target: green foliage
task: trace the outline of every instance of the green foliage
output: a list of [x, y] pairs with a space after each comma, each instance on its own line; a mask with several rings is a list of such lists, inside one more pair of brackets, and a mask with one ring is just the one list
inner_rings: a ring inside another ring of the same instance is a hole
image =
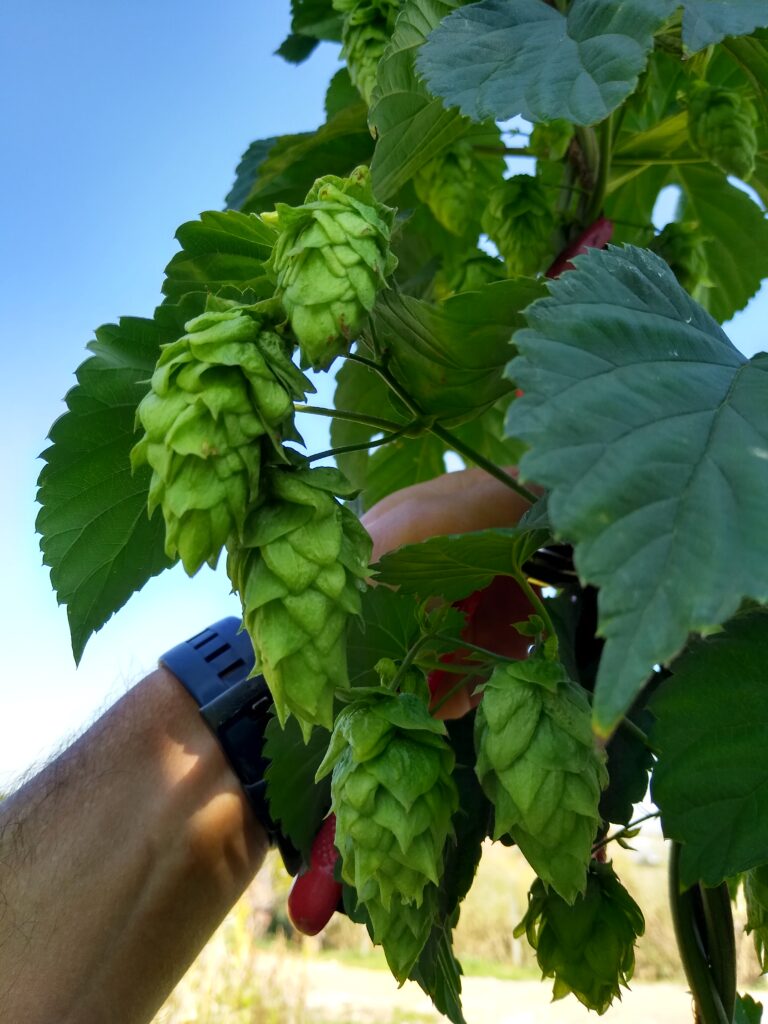
[[[684, 293], [663, 261], [637, 249], [590, 254], [550, 289], [553, 295], [528, 310], [529, 329], [515, 335], [521, 355], [508, 370], [526, 394], [510, 408], [507, 430], [532, 445], [520, 464], [524, 475], [550, 487], [549, 514], [556, 533], [575, 544], [575, 560], [582, 578], [600, 587], [600, 632], [606, 639], [595, 691], [595, 724], [608, 735], [647, 681], [656, 663], [667, 663], [683, 648], [689, 633], [718, 625], [736, 612], [743, 597], [768, 600], [768, 575], [760, 564], [763, 504], [768, 498], [768, 483], [762, 453], [768, 449], [768, 425], [763, 412], [768, 395], [765, 356], [746, 361], [711, 318]], [[728, 508], [738, 509], [739, 531], [724, 534], [721, 518]], [[610, 457], [602, 457], [608, 442]]]
[[[763, 808], [768, 798], [765, 769], [766, 753], [759, 726], [767, 712], [764, 682], [764, 669], [768, 640], [766, 613], [761, 610], [736, 616], [724, 630], [698, 642], [673, 665], [673, 673], [650, 704], [656, 720], [652, 735], [659, 759], [652, 780], [652, 795], [661, 811], [665, 834], [681, 842], [680, 875], [683, 886], [699, 880], [712, 887], [735, 873], [763, 864], [768, 841]], [[724, 686], [729, 696], [723, 700]]]
[[759, 964], [764, 974], [768, 966], [768, 870], [764, 864], [748, 870], [744, 875], [744, 890], [747, 912], [747, 922], [745, 928], [747, 932], [752, 934]]
[[[66, 605], [76, 659], [90, 636], [149, 578], [179, 558], [191, 573], [226, 549], [228, 572], [276, 707], [266, 735], [267, 793], [273, 815], [306, 857], [333, 795], [346, 907], [381, 943], [395, 977], [415, 980], [454, 1024], [462, 1024], [461, 973], [451, 939], [487, 835], [518, 844], [538, 872], [524, 923], [546, 977], [602, 1014], [631, 976], [642, 914], [601, 858], [604, 845], [633, 837], [632, 815], [650, 776], [666, 834], [677, 841], [669, 894], [698, 1019], [755, 1024], [763, 1008], [735, 992], [735, 946], [725, 880], [744, 871], [750, 929], [765, 962], [766, 760], [761, 740], [768, 595], [768, 364], [764, 353], [745, 360], [718, 326], [748, 304], [768, 272], [768, 5], [759, 0], [291, 0], [291, 31], [278, 53], [300, 64], [322, 39], [339, 43], [344, 64], [330, 81], [318, 130], [255, 140], [242, 157], [224, 212], [210, 211], [180, 226], [154, 319], [127, 318], [99, 329], [51, 434], [39, 486], [41, 547], [59, 600]], [[331, 452], [305, 451], [294, 421], [294, 410], [331, 418]], [[336, 372], [333, 409], [307, 406], [301, 363]], [[458, 460], [495, 476], [497, 492], [466, 475], [398, 496], [398, 490], [442, 477]], [[653, 213], [665, 186], [680, 189], [674, 220], [657, 232]], [[499, 598], [500, 575], [514, 578], [520, 608]], [[371, 539], [383, 557], [370, 567]]]

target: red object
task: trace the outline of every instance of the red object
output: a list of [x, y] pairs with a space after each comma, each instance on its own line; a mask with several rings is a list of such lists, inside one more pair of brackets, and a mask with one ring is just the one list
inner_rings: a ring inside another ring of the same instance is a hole
[[[526, 620], [532, 611], [527, 597], [513, 577], [499, 575], [488, 586], [455, 603], [455, 607], [466, 613], [467, 621], [461, 635], [465, 640], [502, 655], [519, 659], [526, 658], [531, 639], [520, 635], [513, 627], [513, 623]], [[465, 677], [467, 683], [439, 709], [435, 717], [449, 719], [461, 717], [480, 702], [480, 695], [472, 695], [472, 689], [485, 677], [478, 675]], [[457, 673], [435, 669], [429, 675], [428, 680], [433, 708], [462, 679]], [[473, 660], [473, 652], [467, 648], [461, 648], [440, 657], [444, 664], [463, 665]]]
[[574, 269], [572, 261], [575, 257], [586, 253], [589, 248], [603, 249], [611, 239], [614, 226], [612, 221], [601, 216], [588, 227], [568, 246], [559, 254], [546, 272], [546, 277], [555, 278], [565, 271]]
[[337, 908], [342, 892], [342, 885], [334, 879], [334, 871], [339, 855], [334, 843], [335, 837], [336, 819], [334, 814], [330, 814], [323, 822], [312, 844], [309, 867], [302, 870], [296, 878], [288, 898], [288, 912], [293, 925], [301, 932], [307, 935], [315, 935], [324, 928]]

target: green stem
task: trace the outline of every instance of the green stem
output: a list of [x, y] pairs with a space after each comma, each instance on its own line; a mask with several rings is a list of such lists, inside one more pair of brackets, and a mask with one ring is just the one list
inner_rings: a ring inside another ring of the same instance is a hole
[[712, 889], [699, 884], [699, 889], [706, 928], [706, 946], [715, 986], [720, 996], [728, 1020], [732, 1019], [735, 1006], [737, 977], [736, 960], [736, 948], [730, 896], [727, 884], [724, 882]]
[[398, 670], [388, 686], [391, 690], [396, 691], [405, 674], [410, 667], [419, 651], [432, 639], [432, 634], [424, 634], [415, 641], [407, 652], [399, 666]]
[[649, 738], [646, 733], [629, 718], [625, 717], [620, 721], [619, 726], [639, 740], [649, 751], [656, 753], [655, 749], [651, 743]]
[[554, 638], [557, 643], [558, 638], [553, 623], [543, 601], [535, 591], [528, 580], [524, 573], [518, 572], [514, 578], [525, 594], [529, 602], [543, 621], [548, 636]]
[[698, 889], [697, 885], [681, 892], [679, 866], [681, 845], [673, 841], [669, 865], [669, 896], [674, 928], [682, 963], [695, 1004], [700, 1024], [731, 1024], [715, 985], [696, 920]]
[[659, 817], [659, 811], [655, 812], [650, 812], [633, 821], [615, 833], [602, 839], [592, 847], [592, 853], [604, 847], [610, 842], [618, 839], [632, 831], [643, 822]]
[[599, 133], [599, 150], [597, 175], [592, 197], [586, 212], [587, 223], [592, 223], [601, 213], [604, 203], [606, 189], [610, 173], [613, 143], [613, 115], [609, 115], [601, 125]]
[[389, 387], [406, 406], [413, 415], [420, 418], [424, 415], [408, 392], [402, 387], [389, 371], [386, 366], [355, 353], [356, 354], [350, 354], [347, 358], [365, 365], [378, 374]]
[[336, 447], [314, 454], [306, 459], [308, 464], [319, 460], [323, 458], [360, 451], [366, 451], [370, 449], [385, 445], [408, 433], [413, 430], [414, 424], [410, 423], [397, 430], [393, 431], [383, 438], [376, 440]]
[[430, 712], [434, 717], [443, 706], [457, 694], [467, 687], [467, 685], [472, 681], [465, 678], [459, 682], [456, 686], [452, 687], [437, 703], [430, 708]]
[[461, 638], [454, 638], [441, 633], [432, 634], [437, 639], [438, 639], [481, 654], [490, 659], [506, 663], [516, 662], [520, 659], [513, 658], [498, 654], [490, 650], [472, 643]]
[[332, 418], [373, 427], [379, 430], [384, 430], [392, 432], [400, 430], [403, 425], [390, 420], [349, 411], [294, 403], [295, 412]]
[[522, 157], [537, 158], [537, 154], [527, 147], [512, 147], [500, 146], [496, 147], [490, 146], [472, 146], [473, 151], [482, 154], [498, 156], [505, 156]]
[[538, 496], [519, 483], [514, 477], [467, 445], [439, 423], [433, 423], [426, 428], [450, 447], [476, 465], [484, 470], [532, 504], [538, 500]]

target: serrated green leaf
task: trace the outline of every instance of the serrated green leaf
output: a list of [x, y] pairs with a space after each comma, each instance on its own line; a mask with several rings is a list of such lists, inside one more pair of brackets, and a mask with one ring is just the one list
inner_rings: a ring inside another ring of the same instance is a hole
[[96, 340], [89, 345], [93, 354], [77, 371], [77, 385], [66, 395], [67, 412], [54, 423], [49, 435], [53, 445], [42, 454], [46, 464], [40, 473], [38, 499], [42, 507], [35, 522], [41, 537], [41, 547], [59, 603], [66, 604], [75, 661], [79, 661], [88, 640], [147, 580], [171, 565], [164, 552], [165, 531], [161, 516], [150, 520], [146, 514], [150, 470], [131, 473], [129, 454], [135, 441], [134, 424], [136, 407], [146, 391], [161, 341], [168, 340], [153, 319], [123, 318], [118, 325], [106, 325], [96, 330]]
[[424, 596], [440, 595], [449, 601], [454, 601], [485, 587], [498, 575], [518, 575], [526, 561], [548, 538], [547, 532], [511, 528], [484, 530], [460, 535], [436, 537], [418, 544], [407, 545], [383, 556], [376, 567], [379, 572], [376, 581], [398, 586], [402, 593], [415, 593]]
[[277, 233], [257, 217], [231, 210], [226, 212], [209, 211], [202, 214], [199, 220], [187, 222], [177, 230], [176, 237], [183, 249], [175, 255], [166, 268], [163, 292], [170, 300], [177, 300], [186, 293], [201, 290], [216, 292], [227, 286], [234, 286], [240, 290], [251, 289], [259, 297], [269, 297], [275, 288], [264, 273], [264, 262], [269, 258]]
[[695, 295], [720, 323], [729, 319], [738, 311], [744, 308], [768, 275], [768, 221], [759, 206], [742, 191], [729, 184], [724, 174], [710, 165], [679, 165], [671, 171], [670, 179], [679, 183], [683, 191], [679, 219], [697, 222], [702, 236], [706, 239], [704, 246], [711, 285]]
[[433, 33], [415, 61], [431, 92], [442, 97], [447, 106], [458, 106], [461, 112], [477, 121], [488, 119], [505, 120], [518, 115], [536, 123], [564, 119], [576, 125], [591, 125], [602, 120], [634, 91], [653, 44], [653, 34], [670, 12], [669, 0], [574, 0], [566, 16], [540, 0], [484, 0], [453, 12]]
[[270, 814], [308, 863], [311, 846], [318, 829], [330, 806], [330, 778], [315, 783], [315, 774], [328, 747], [329, 733], [321, 727], [314, 728], [305, 746], [299, 722], [291, 716], [281, 728], [276, 716], [272, 716], [266, 728], [263, 755], [270, 763], [265, 773]]
[[737, 995], [734, 1017], [734, 1024], [761, 1024], [763, 1008], [763, 1004], [754, 1000], [749, 994]]
[[[618, 825], [627, 825], [632, 821], [635, 805], [643, 800], [647, 791], [649, 774], [653, 764], [653, 756], [645, 742], [633, 732], [620, 728], [613, 736], [607, 747], [608, 760], [607, 765], [609, 784], [600, 796], [599, 813], [603, 821]], [[640, 713], [631, 717], [643, 729], [649, 728], [649, 715]]]
[[371, 165], [371, 170], [376, 196], [381, 201], [387, 201], [429, 160], [436, 156], [469, 129], [470, 123], [454, 110], [446, 110], [440, 100], [430, 95], [417, 75], [414, 65], [414, 58], [430, 31], [436, 27], [447, 14], [459, 6], [461, 0], [408, 0], [397, 19], [392, 39], [379, 64], [369, 120], [379, 137]]
[[401, 660], [417, 637], [419, 632], [416, 617], [416, 605], [414, 599], [382, 587], [368, 589], [362, 597], [362, 616], [350, 623], [347, 648], [348, 670], [350, 686], [377, 686], [380, 682], [374, 666], [381, 658], [388, 658], [397, 661]]
[[[646, 251], [613, 248], [579, 257], [573, 270], [551, 285], [552, 297], [534, 304], [528, 311], [529, 328], [514, 337], [521, 354], [509, 369], [526, 394], [510, 407], [507, 430], [532, 446], [521, 462], [522, 475], [550, 488], [549, 513], [557, 534], [575, 545], [575, 564], [582, 580], [599, 586], [600, 635], [606, 638], [595, 690], [595, 725], [607, 735], [644, 685], [656, 663], [667, 663], [683, 648], [689, 633], [718, 625], [734, 614], [744, 596], [768, 601], [768, 549], [764, 527], [764, 512], [768, 499], [768, 356], [761, 354], [748, 361], [734, 348], [719, 326], [680, 287], [664, 261]], [[738, 522], [738, 529], [723, 531], [722, 522]]]
[[314, 50], [320, 40], [328, 40], [339, 41], [341, 37], [341, 15], [335, 11], [330, 0], [291, 0], [291, 33], [275, 52], [289, 62], [297, 64], [303, 62]]
[[226, 209], [240, 210], [249, 195], [258, 176], [261, 167], [275, 144], [279, 141], [279, 137], [271, 137], [266, 139], [254, 141], [244, 153], [236, 169], [235, 180], [231, 189], [225, 199]]
[[274, 53], [290, 63], [297, 64], [301, 63], [309, 57], [318, 45], [319, 40], [312, 37], [299, 34], [291, 33], [283, 42]]
[[315, 131], [283, 136], [276, 141], [259, 167], [249, 192], [241, 202], [241, 211], [255, 213], [273, 209], [278, 201], [294, 206], [301, 205], [317, 177], [329, 174], [345, 176], [360, 164], [367, 164], [371, 158], [373, 143], [366, 121], [366, 108], [362, 101], [341, 110]]
[[765, 863], [768, 846], [768, 750], [764, 741], [768, 718], [768, 689], [765, 685], [765, 668], [768, 657], [768, 614], [762, 610], [736, 616], [721, 633], [695, 642], [674, 664], [671, 677], [663, 683], [649, 707], [656, 719], [650, 737], [659, 754], [652, 781], [652, 797], [660, 809], [665, 836], [681, 841], [680, 882], [686, 888], [698, 881], [712, 887], [736, 873]]
[[352, 82], [346, 67], [341, 67], [332, 78], [326, 93], [325, 102], [326, 118], [329, 120], [348, 107], [360, 104], [360, 94]]
[[757, 28], [768, 26], [768, 8], [763, 0], [700, 0], [682, 0], [683, 12], [682, 36], [686, 46], [692, 53], [721, 41], [728, 36], [747, 36]]
[[514, 388], [504, 376], [503, 368], [512, 353], [511, 336], [524, 322], [522, 310], [544, 293], [544, 284], [532, 279], [520, 278], [486, 285], [476, 291], [458, 294], [437, 305], [391, 291], [381, 292], [374, 311], [374, 326], [377, 343], [387, 355], [392, 373], [408, 390], [422, 412], [439, 417], [449, 425], [472, 419]]

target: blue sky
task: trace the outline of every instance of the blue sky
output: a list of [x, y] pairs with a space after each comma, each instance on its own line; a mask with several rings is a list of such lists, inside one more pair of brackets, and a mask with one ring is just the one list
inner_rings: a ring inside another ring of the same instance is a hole
[[[34, 531], [37, 458], [95, 327], [123, 315], [150, 315], [160, 297], [161, 271], [175, 250], [175, 227], [206, 209], [221, 209], [241, 153], [252, 139], [311, 129], [322, 122], [325, 86], [337, 66], [337, 47], [325, 45], [299, 70], [272, 56], [288, 29], [288, 0], [221, 0], [216, 6], [197, 0], [134, 0], [129, 4], [87, 0], [5, 0], [0, 56], [0, 101], [4, 142], [0, 178], [5, 204], [0, 229], [0, 257], [5, 305], [1, 325], [3, 370], [0, 382], [2, 496], [0, 522], [6, 550], [0, 590], [0, 620], [3, 667], [0, 677], [0, 789], [89, 721], [153, 665], [161, 652], [216, 618], [239, 611], [223, 572], [204, 571], [190, 581], [178, 568], [151, 582], [91, 641], [80, 668], [75, 672], [64, 610], [57, 607]], [[758, 349], [768, 302], [762, 295], [734, 325], [731, 336], [747, 352]], [[313, 438], [303, 430], [312, 447], [326, 447], [323, 425]]]

